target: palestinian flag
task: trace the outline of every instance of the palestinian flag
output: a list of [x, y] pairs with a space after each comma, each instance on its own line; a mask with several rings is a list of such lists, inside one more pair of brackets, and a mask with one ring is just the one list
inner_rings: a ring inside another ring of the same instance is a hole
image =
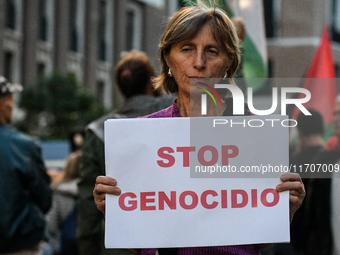
[[[322, 116], [326, 126], [325, 138], [327, 139], [332, 133], [333, 111], [336, 103], [337, 91], [335, 68], [330, 39], [327, 26], [325, 24], [320, 43], [313, 57], [308, 70], [302, 87], [308, 90], [311, 94], [311, 98], [308, 102], [304, 104], [304, 108], [312, 108], [320, 113]], [[296, 119], [300, 111], [296, 106], [293, 113], [293, 118]], [[299, 98], [305, 97], [305, 95], [300, 94]]]

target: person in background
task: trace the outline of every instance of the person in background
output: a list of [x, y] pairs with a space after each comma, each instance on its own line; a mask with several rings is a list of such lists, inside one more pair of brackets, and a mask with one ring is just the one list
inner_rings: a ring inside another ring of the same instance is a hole
[[[160, 45], [160, 60], [162, 68], [161, 74], [157, 79], [157, 86], [164, 86], [165, 90], [172, 93], [178, 92], [178, 96], [171, 106], [165, 109], [147, 116], [145, 118], [165, 118], [197, 116], [191, 106], [190, 89], [190, 78], [227, 78], [233, 85], [235, 74], [240, 62], [240, 56], [239, 43], [235, 28], [232, 22], [223, 11], [215, 7], [211, 8], [201, 3], [197, 6], [182, 8], [172, 17], [163, 35]], [[177, 254], [227, 254], [258, 255], [260, 250], [273, 246], [269, 244], [258, 245], [249, 244], [247, 245], [221, 246], [207, 247], [186, 247], [158, 249], [142, 249], [138, 251], [142, 254]], [[288, 173], [281, 176], [281, 182], [276, 188], [277, 192], [289, 191], [290, 197], [290, 220], [303, 201], [305, 194], [303, 183], [299, 175], [295, 173]], [[121, 191], [116, 185], [118, 181], [108, 176], [97, 176], [96, 184], [93, 192], [98, 209], [105, 214], [105, 194], [120, 195]], [[216, 116], [228, 115], [232, 106], [226, 99], [223, 105], [214, 108]], [[181, 131], [180, 127], [167, 135], [175, 137]], [[250, 112], [244, 112], [245, 116]]]
[[333, 113], [334, 117], [333, 126], [333, 131], [334, 135], [328, 139], [324, 145], [325, 149], [318, 153], [313, 162], [316, 166], [318, 164], [321, 166], [326, 167], [325, 170], [318, 174], [320, 178], [315, 178], [308, 180], [307, 198], [303, 207], [307, 210], [303, 223], [305, 224], [305, 235], [300, 237], [296, 243], [297, 246], [303, 255], [315, 255], [340, 254], [340, 245], [338, 241], [340, 237], [340, 219], [339, 215], [340, 201], [338, 197], [340, 190], [339, 172], [340, 156], [340, 102], [336, 102]]
[[129, 118], [141, 116], [160, 110], [169, 106], [175, 98], [168, 96], [161, 96], [162, 90], [154, 90], [152, 79], [155, 75], [155, 71], [146, 54], [142, 52], [130, 51], [122, 54], [123, 57], [117, 65], [115, 69], [115, 78], [119, 89], [122, 93], [126, 100], [123, 106], [118, 111], [113, 111], [109, 114], [89, 124], [86, 129], [85, 141], [83, 147], [82, 167], [80, 181], [78, 185], [79, 189], [79, 205], [77, 234], [79, 243], [79, 250], [81, 255], [116, 254], [133, 254], [128, 250], [112, 250], [104, 249], [104, 244], [103, 237], [104, 233], [103, 226], [103, 215], [96, 208], [92, 191], [97, 175], [105, 175], [104, 148], [104, 121], [111, 118]]
[[305, 186], [306, 194], [306, 198], [299, 209], [295, 214], [291, 226], [291, 244], [279, 244], [267, 252], [263, 253], [265, 255], [282, 255], [313, 254], [331, 254], [330, 249], [332, 241], [330, 229], [329, 212], [329, 207], [327, 204], [324, 188], [328, 189], [324, 183], [326, 179], [313, 179], [305, 173], [307, 165], [316, 164], [320, 155], [325, 152], [323, 136], [324, 132], [324, 124], [323, 119], [320, 113], [313, 109], [307, 109], [312, 115], [306, 115], [302, 112], [298, 115], [297, 124], [299, 139], [298, 151], [290, 158], [291, 171], [302, 172], [302, 180]]
[[332, 233], [333, 241], [332, 251], [334, 255], [340, 255], [340, 216], [339, 212], [340, 208], [340, 198], [339, 200], [340, 186], [339, 172], [340, 164], [340, 102], [338, 101], [335, 105], [333, 113], [334, 117], [333, 126], [333, 131], [334, 135], [328, 139], [325, 145], [327, 153], [323, 153], [323, 157], [320, 158], [321, 163], [334, 164], [333, 178], [330, 181], [330, 187], [327, 191], [331, 194], [326, 193], [327, 195], [327, 203], [330, 207], [330, 221]]
[[324, 124], [323, 119], [320, 113], [313, 109], [307, 109], [312, 115], [306, 115], [301, 112], [298, 116], [297, 121], [298, 125], [297, 125], [299, 137], [300, 142], [298, 148], [299, 149], [297, 153], [291, 157], [291, 161], [290, 163], [297, 166], [302, 165], [305, 163], [312, 163], [313, 159], [321, 152], [325, 150], [323, 137], [324, 131]]
[[39, 244], [44, 238], [45, 221], [43, 213], [47, 213], [51, 205], [52, 195], [50, 187], [50, 180], [41, 157], [40, 148], [31, 138], [9, 127], [13, 108], [13, 93], [21, 91], [23, 86], [9, 83], [6, 78], [0, 76], [0, 170], [0, 232], [0, 254], [19, 254], [34, 255], [39, 254]]
[[[53, 190], [53, 198], [52, 207], [47, 216], [47, 231], [51, 238], [51, 246], [53, 247], [54, 253], [64, 255], [68, 254], [77, 255], [78, 253], [78, 249], [76, 240], [75, 231], [72, 240], [68, 240], [68, 244], [65, 244], [65, 238], [62, 233], [66, 231], [66, 227], [65, 221], [68, 217], [72, 217], [73, 210], [76, 210], [76, 206], [78, 193], [77, 183], [79, 181], [82, 151], [77, 151], [70, 154], [68, 158], [64, 169], [52, 182], [51, 187]], [[72, 223], [76, 224], [76, 217], [73, 218], [74, 222]], [[68, 233], [70, 237], [72, 233]]]

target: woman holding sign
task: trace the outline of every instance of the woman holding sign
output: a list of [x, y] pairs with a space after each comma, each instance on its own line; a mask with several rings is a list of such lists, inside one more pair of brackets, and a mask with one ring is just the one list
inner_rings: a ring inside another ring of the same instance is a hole
[[[174, 102], [172, 106], [161, 111], [147, 116], [147, 118], [188, 117], [194, 115], [190, 94], [190, 78], [227, 78], [232, 85], [235, 74], [240, 62], [240, 53], [237, 35], [233, 24], [224, 12], [216, 8], [209, 8], [201, 4], [196, 7], [189, 7], [183, 8], [174, 15], [167, 27], [164, 33], [160, 46], [160, 50], [162, 71], [160, 76], [156, 80], [158, 86], [163, 86], [166, 91], [173, 93], [178, 93], [178, 97]], [[270, 247], [272, 245], [239, 245], [235, 246], [197, 247], [191, 247], [168, 249], [158, 249], [159, 254], [246, 254], [251, 255], [259, 254], [259, 249]], [[305, 195], [304, 187], [299, 174], [286, 174], [281, 176], [281, 182], [276, 188], [278, 192], [289, 190], [290, 194], [290, 219], [301, 205]], [[95, 201], [98, 209], [104, 213], [105, 203], [105, 194], [109, 194], [120, 195], [121, 191], [116, 185], [116, 180], [110, 177], [104, 176], [99, 176], [96, 181], [94, 192]], [[231, 115], [232, 104], [228, 101], [217, 109], [222, 115]], [[156, 249], [146, 249], [141, 251], [142, 254], [155, 254]], [[246, 109], [245, 114], [249, 114]]]

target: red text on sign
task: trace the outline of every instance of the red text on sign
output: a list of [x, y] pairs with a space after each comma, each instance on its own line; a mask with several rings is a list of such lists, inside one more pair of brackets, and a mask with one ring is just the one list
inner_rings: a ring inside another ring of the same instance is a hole
[[[207, 145], [200, 148], [197, 153], [197, 157], [200, 164], [204, 166], [211, 166], [216, 164], [219, 158], [219, 151], [213, 146]], [[175, 152], [173, 148], [169, 147], [161, 147], [158, 151], [158, 156], [163, 159], [156, 161], [160, 167], [170, 167], [174, 165], [176, 160], [174, 154]], [[229, 158], [235, 158], [239, 154], [239, 150], [237, 146], [233, 145], [221, 145], [221, 155], [222, 165], [229, 165]], [[177, 147], [176, 152], [182, 154], [183, 167], [190, 167], [190, 152], [196, 152], [196, 146], [188, 146], [186, 147]], [[205, 155], [208, 151], [212, 157], [208, 161], [205, 156]]]
[[[199, 205], [206, 209], [213, 209], [219, 207], [225, 210], [229, 206], [232, 208], [242, 208], [249, 206], [253, 208], [257, 208], [259, 204], [268, 207], [272, 207], [278, 204], [280, 197], [279, 193], [274, 188], [268, 188], [259, 193], [258, 189], [253, 189], [248, 193], [247, 191], [240, 189], [236, 189], [228, 191], [223, 189], [219, 192], [212, 190], [207, 190], [201, 193], [200, 195], [193, 191], [188, 190], [182, 192], [177, 196], [176, 191], [171, 191], [169, 197], [164, 191], [152, 192], [140, 192], [139, 196], [132, 192], [127, 192], [120, 195], [118, 202], [120, 208], [125, 211], [132, 211], [138, 209], [142, 211], [146, 211], [163, 210], [167, 207], [172, 210], [175, 210], [180, 207], [186, 210], [194, 209]], [[272, 199], [268, 199], [269, 196]]]

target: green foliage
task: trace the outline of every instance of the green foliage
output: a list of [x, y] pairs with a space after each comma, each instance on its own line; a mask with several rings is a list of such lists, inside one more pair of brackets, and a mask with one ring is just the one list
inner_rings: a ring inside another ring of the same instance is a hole
[[17, 124], [17, 128], [30, 134], [38, 136], [43, 139], [67, 139], [72, 129], [86, 126], [91, 121], [106, 113], [105, 109], [102, 103], [97, 101], [95, 96], [90, 93], [83, 87], [78, 85], [74, 74], [65, 75], [60, 72], [54, 72], [51, 76], [43, 78], [34, 86], [23, 89], [19, 106], [26, 111], [26, 117], [22, 123]]

